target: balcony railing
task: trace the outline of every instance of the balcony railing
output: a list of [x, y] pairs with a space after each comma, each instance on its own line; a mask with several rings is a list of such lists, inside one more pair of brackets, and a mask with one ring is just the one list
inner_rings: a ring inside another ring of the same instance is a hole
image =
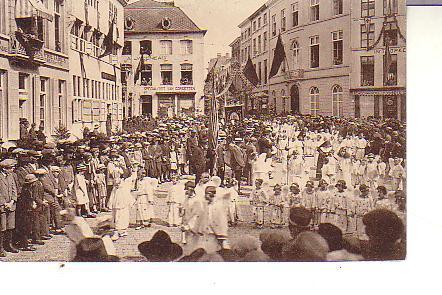
[[[17, 40], [15, 36], [11, 36], [11, 38], [9, 44], [9, 53], [11, 57], [25, 59], [31, 59], [37, 62], [45, 63], [45, 56], [43, 48], [37, 48], [30, 43], [28, 48], [26, 48]], [[38, 42], [42, 41], [36, 40], [34, 41]]]

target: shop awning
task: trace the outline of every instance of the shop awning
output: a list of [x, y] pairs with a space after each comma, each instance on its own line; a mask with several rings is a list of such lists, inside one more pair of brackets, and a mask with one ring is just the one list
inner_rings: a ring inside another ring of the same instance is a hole
[[15, 18], [27, 18], [37, 16], [39, 16], [48, 20], [51, 21], [53, 20], [53, 15], [44, 5], [40, 0], [16, 0], [15, 13]]

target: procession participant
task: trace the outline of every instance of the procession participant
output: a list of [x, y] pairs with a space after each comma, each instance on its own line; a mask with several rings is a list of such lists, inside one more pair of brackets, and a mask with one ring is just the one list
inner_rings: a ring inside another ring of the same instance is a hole
[[395, 157], [397, 158], [391, 159], [390, 157], [389, 162], [390, 166], [389, 175], [391, 178], [391, 190], [394, 191], [401, 190], [403, 185], [403, 181], [405, 177], [405, 170], [403, 166], [402, 165], [402, 159]]
[[302, 207], [303, 207], [310, 211], [312, 215], [312, 225], [314, 226], [318, 225], [317, 215], [316, 211], [317, 207], [317, 199], [316, 192], [314, 188], [314, 184], [311, 180], [307, 181], [305, 187], [301, 193]]
[[[356, 197], [354, 203], [355, 219], [355, 226], [354, 231], [360, 239], [365, 239], [365, 232], [363, 224], [363, 219], [364, 215], [374, 209], [374, 201], [370, 195], [369, 187], [363, 183], [359, 188], [359, 196]], [[351, 228], [350, 231], [353, 232], [353, 228]]]
[[351, 184], [352, 182], [352, 160], [349, 153], [347, 151], [346, 147], [342, 147], [336, 156], [337, 158], [337, 172], [336, 179], [340, 180], [344, 180], [346, 183]]
[[299, 185], [296, 183], [292, 183], [289, 188], [289, 193], [287, 197], [287, 200], [289, 207], [300, 207], [302, 203], [302, 201], [300, 193], [301, 192], [300, 189]]
[[74, 178], [73, 192], [75, 196], [76, 213], [78, 217], [79, 216], [90, 218], [94, 218], [96, 216], [92, 214], [91, 215], [89, 203], [90, 199], [88, 196], [89, 192], [87, 188], [87, 182], [85, 174], [87, 170], [86, 166], [80, 163], [77, 167], [77, 173]]
[[157, 138], [155, 138], [153, 142], [155, 143], [150, 147], [150, 149], [149, 153], [151, 153], [153, 158], [154, 169], [152, 172], [152, 177], [157, 178], [160, 184], [163, 182], [163, 172], [162, 168], [163, 168], [162, 164], [163, 158], [162, 159], [163, 153], [162, 149], [159, 143], [161, 141]]
[[185, 196], [182, 210], [180, 214], [182, 218], [181, 235], [181, 241], [183, 245], [187, 244], [187, 240], [186, 238], [189, 233], [190, 229], [189, 225], [193, 221], [189, 222], [195, 216], [192, 214], [196, 213], [191, 211], [193, 207], [193, 203], [196, 201], [195, 194], [195, 183], [191, 181], [187, 181], [185, 184]]
[[195, 193], [197, 198], [202, 199], [204, 199], [204, 196], [205, 188], [210, 180], [210, 176], [208, 172], [203, 172], [205, 173], [202, 173], [200, 181], [197, 184], [195, 188]]
[[202, 221], [203, 225], [205, 223], [203, 230], [203, 236], [204, 240], [203, 247], [207, 253], [214, 253], [222, 249], [230, 249], [228, 238], [228, 222], [223, 201], [216, 197], [216, 187], [210, 185], [205, 188], [205, 202], [203, 202], [203, 212], [205, 212], [203, 218], [207, 220]]
[[109, 202], [110, 196], [113, 190], [114, 186], [119, 184], [121, 176], [122, 176], [123, 172], [123, 170], [119, 161], [117, 152], [113, 149], [110, 153], [109, 157], [109, 162], [107, 166], [107, 190], [106, 203], [105, 201], [106, 206], [105, 211], [109, 211]]
[[112, 211], [113, 222], [115, 229], [112, 239], [114, 241], [118, 240], [121, 237], [127, 236], [127, 230], [129, 226], [130, 208], [134, 203], [134, 199], [132, 194], [132, 190], [134, 186], [136, 175], [135, 173], [131, 171], [131, 175], [129, 177], [121, 179], [119, 183], [114, 184], [114, 186], [109, 202], [110, 207]]
[[38, 234], [39, 240], [35, 241], [32, 241], [32, 243], [40, 244], [44, 244], [44, 242], [39, 242], [41, 238], [41, 240], [49, 240], [53, 237], [49, 233], [49, 218], [48, 214], [49, 210], [49, 205], [48, 201], [44, 198], [44, 187], [42, 182], [42, 178], [47, 174], [47, 170], [39, 168], [32, 173], [39, 179], [35, 183], [35, 190], [33, 191], [34, 195], [34, 200], [37, 204], [38, 222], [39, 233]]
[[374, 201], [374, 209], [386, 209], [391, 211], [395, 211], [396, 207], [394, 203], [388, 198], [387, 193], [387, 189], [383, 186], [379, 186], [376, 188], [377, 194], [377, 195], [373, 201]]
[[181, 213], [183, 205], [185, 198], [185, 185], [184, 181], [180, 181], [175, 174], [172, 178], [172, 185], [169, 187], [167, 204], [169, 205], [168, 216], [168, 226], [181, 226], [182, 222], [182, 218]]
[[316, 177], [318, 180], [322, 178], [322, 168], [325, 162], [324, 160], [328, 157], [332, 156], [333, 152], [332, 145], [331, 147], [330, 141], [327, 140], [317, 148], [318, 155], [317, 162], [316, 173]]
[[245, 142], [244, 148], [245, 154], [245, 165], [243, 171], [243, 175], [246, 177], [247, 181], [247, 185], [252, 185], [252, 181], [253, 169], [252, 164], [254, 159], [256, 155], [256, 149], [251, 138], [247, 138]]
[[326, 182], [331, 184], [335, 182], [336, 170], [336, 166], [331, 163], [330, 158], [324, 158], [323, 160], [323, 164], [321, 174], [322, 172], [322, 176], [321, 180], [325, 180]]
[[328, 189], [329, 184], [323, 179], [319, 181], [318, 190], [317, 188], [316, 192], [318, 203], [318, 208], [317, 212], [318, 216], [318, 224], [327, 222], [332, 221], [333, 217], [332, 216], [332, 200], [333, 198], [331, 193]]
[[355, 155], [356, 159], [360, 160], [364, 158], [365, 154], [365, 150], [367, 147], [367, 142], [364, 138], [364, 136], [361, 132], [354, 140]]
[[170, 173], [171, 173], [170, 177], [171, 179], [174, 175], [176, 176], [180, 175], [178, 173], [178, 157], [179, 153], [178, 152], [178, 148], [177, 143], [172, 143], [172, 149], [171, 147], [169, 158], [170, 156]]
[[308, 176], [307, 166], [304, 159], [301, 155], [294, 152], [291, 156], [288, 163], [288, 176], [289, 182], [294, 182], [299, 184], [302, 186], [304, 186]]
[[251, 193], [249, 197], [250, 198], [250, 202], [252, 206], [252, 209], [254, 217], [254, 222], [257, 228], [262, 228], [264, 224], [264, 219], [265, 205], [267, 204], [268, 200], [267, 194], [265, 190], [262, 188], [263, 180], [259, 178], [255, 180], [255, 186]]
[[0, 162], [0, 233], [0, 258], [5, 256], [4, 250], [13, 253], [18, 253], [18, 250], [14, 247], [12, 237], [13, 239], [13, 233], [15, 229], [15, 217], [16, 205], [18, 197], [17, 192], [17, 186], [14, 174], [13, 173], [17, 161], [13, 159], [6, 159]]
[[350, 192], [347, 188], [346, 182], [343, 180], [338, 180], [335, 186], [337, 190], [336, 190], [333, 195], [332, 214], [334, 211], [334, 220], [333, 224], [334, 224], [340, 228], [344, 234], [347, 233], [349, 226], [349, 220], [351, 217], [352, 198], [351, 197]]
[[265, 156], [267, 155], [263, 153], [258, 156], [255, 156], [252, 160], [252, 165], [251, 163], [252, 169], [252, 185], [255, 185], [255, 183], [257, 179], [268, 180], [268, 174], [266, 171], [266, 165], [265, 161], [267, 156]]
[[382, 161], [380, 157], [379, 156], [377, 161], [378, 163], [378, 180], [377, 185], [380, 185], [385, 186], [386, 177], [386, 173], [387, 165], [386, 163]]
[[98, 207], [101, 212], [105, 207], [106, 209], [106, 202], [107, 190], [106, 177], [105, 173], [106, 167], [104, 164], [98, 164], [96, 174], [96, 178], [95, 182], [97, 191], [98, 201], [99, 204]]
[[[241, 221], [241, 216], [238, 203], [239, 199], [239, 195], [236, 189], [236, 180], [234, 179], [230, 179], [227, 181], [226, 179], [226, 188], [223, 193], [227, 195], [229, 201], [228, 206], [229, 225], [232, 226], [236, 226], [238, 221]], [[217, 189], [217, 195], [220, 194], [220, 189]]]
[[354, 156], [352, 156], [351, 161], [352, 165], [351, 166], [351, 176], [352, 182], [351, 180], [351, 185], [355, 188], [361, 184], [360, 172], [361, 170], [361, 161], [356, 159]]
[[379, 177], [379, 173], [378, 164], [374, 159], [375, 158], [373, 154], [369, 154], [367, 157], [368, 160], [365, 167], [365, 171], [364, 173], [366, 181], [365, 181], [371, 190], [374, 190], [377, 186], [378, 181]]
[[141, 143], [137, 142], [136, 144], [135, 142], [135, 148], [133, 152], [133, 162], [137, 162], [140, 163], [141, 166], [144, 167], [143, 155], [142, 150], [143, 147]]
[[273, 189], [273, 193], [269, 195], [268, 204], [270, 206], [271, 214], [271, 228], [278, 228], [282, 227], [283, 223], [283, 210], [284, 202], [282, 196], [282, 190], [280, 185], [276, 184]]
[[143, 147], [142, 151], [144, 163], [144, 168], [146, 171], [147, 176], [152, 177], [153, 177], [153, 171], [156, 169], [154, 168], [153, 151], [151, 145], [149, 141], [145, 141], [144, 143], [143, 141]]
[[146, 172], [144, 169], [140, 168], [137, 173], [137, 179], [135, 182], [134, 191], [135, 199], [136, 217], [136, 221], [137, 227], [134, 229], [138, 230], [144, 227], [151, 227], [151, 223], [154, 217], [154, 190], [158, 184], [158, 180], [154, 178], [148, 177]]
[[192, 129], [189, 136], [186, 140], [186, 158], [189, 162], [189, 174], [195, 174], [194, 159], [195, 159], [193, 156], [194, 148], [198, 146], [198, 141], [197, 130], [193, 129]]

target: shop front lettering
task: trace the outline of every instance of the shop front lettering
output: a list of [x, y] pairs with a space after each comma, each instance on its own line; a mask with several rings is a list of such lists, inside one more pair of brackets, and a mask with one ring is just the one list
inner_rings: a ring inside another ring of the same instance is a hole
[[[406, 51], [406, 47], [398, 47], [394, 48], [390, 48], [390, 54], [405, 53]], [[385, 49], [383, 48], [376, 48], [378, 49], [374, 49], [375, 54], [385, 54]]]

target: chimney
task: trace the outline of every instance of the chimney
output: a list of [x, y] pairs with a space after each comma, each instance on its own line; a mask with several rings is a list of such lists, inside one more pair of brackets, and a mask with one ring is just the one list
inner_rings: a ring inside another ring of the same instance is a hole
[[222, 56], [221, 53], [217, 53], [217, 56], [218, 58]]

